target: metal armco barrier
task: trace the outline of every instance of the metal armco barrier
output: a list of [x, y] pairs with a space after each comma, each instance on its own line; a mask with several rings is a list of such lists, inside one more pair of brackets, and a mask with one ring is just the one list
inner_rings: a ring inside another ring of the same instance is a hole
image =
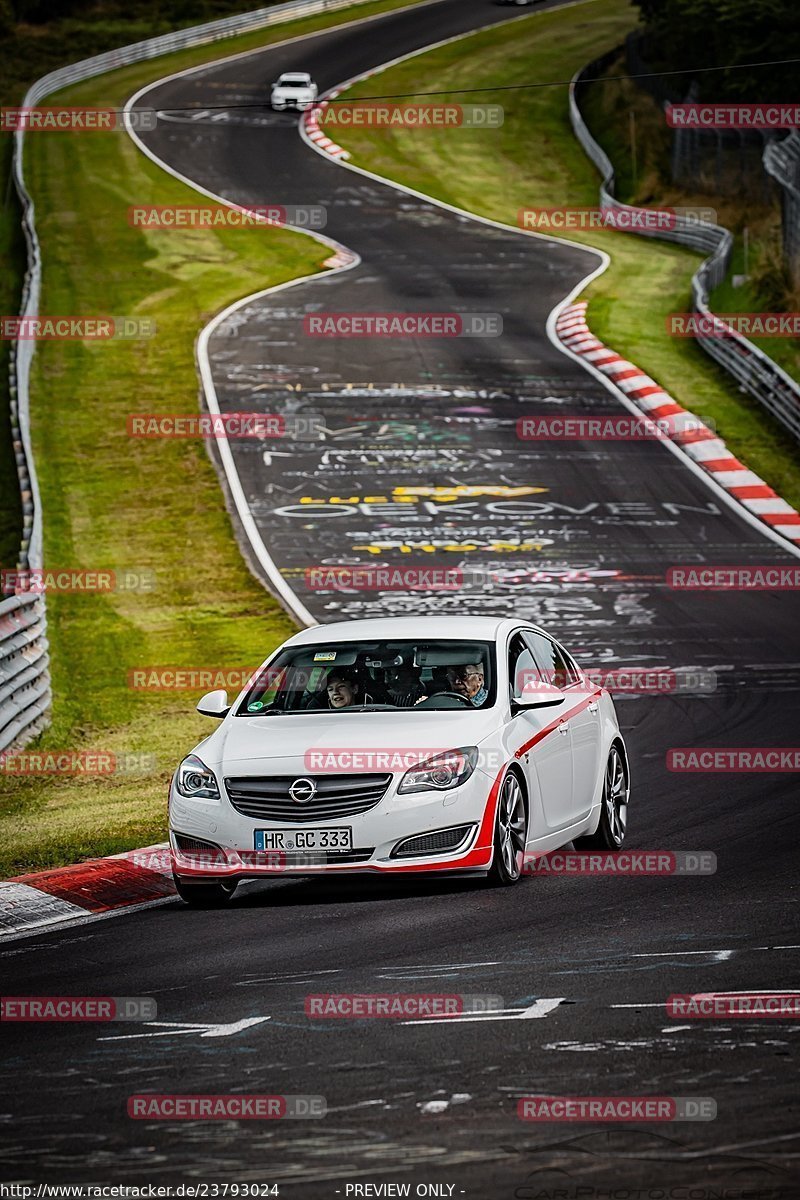
[[[0, 600], [0, 752], [27, 742], [47, 726], [51, 697], [44, 594], [25, 594]], [[65, 87], [127, 65], [303, 17], [365, 4], [369, 0], [291, 0], [285, 3], [221, 19], [131, 44], [55, 70], [36, 81], [25, 95], [21, 107], [32, 107]], [[14, 344], [9, 367], [11, 427], [23, 506], [23, 531], [18, 566], [33, 569], [42, 568], [42, 514], [30, 434], [30, 368], [36, 342], [22, 339]], [[16, 132], [11, 174], [22, 206], [22, 225], [27, 247], [27, 265], [19, 314], [24, 317], [38, 316], [42, 268], [40, 247], [36, 233], [34, 204], [25, 184], [23, 166], [24, 129]]]
[[15, 744], [30, 740], [48, 724], [47, 712], [51, 701], [44, 597], [36, 593], [9, 597], [0, 603], [0, 752]]
[[782, 229], [784, 258], [795, 281], [800, 283], [800, 133], [794, 129], [785, 139], [772, 142], [765, 150], [763, 160], [765, 171], [782, 186]]
[[[727, 335], [698, 338], [699, 345], [736, 380], [742, 389], [750, 393], [789, 431], [800, 441], [800, 386], [779, 366], [750, 341], [732, 330]], [[642, 235], [678, 243], [708, 254], [692, 278], [692, 311], [706, 317], [713, 316], [708, 304], [710, 291], [721, 283], [727, 274], [733, 243], [733, 235], [725, 227], [678, 215], [673, 228], [647, 232]], [[589, 132], [580, 111], [577, 94], [586, 77], [597, 77], [620, 54], [617, 48], [607, 54], [591, 62], [572, 78], [569, 93], [570, 119], [574, 133], [601, 175], [600, 204], [603, 209], [636, 211], [636, 207], [623, 204], [614, 197], [615, 173], [611, 161]]]

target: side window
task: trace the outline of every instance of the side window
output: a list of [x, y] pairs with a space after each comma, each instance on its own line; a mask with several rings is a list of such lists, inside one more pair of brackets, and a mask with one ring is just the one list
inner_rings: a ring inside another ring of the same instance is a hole
[[524, 635], [525, 640], [532, 651], [542, 676], [545, 681], [561, 689], [565, 689], [576, 683], [579, 677], [574, 666], [559, 646], [548, 637], [537, 632], [526, 630]]
[[542, 680], [531, 650], [520, 634], [514, 634], [509, 645], [509, 671], [510, 691], [512, 696], [516, 697], [520, 696], [526, 686]]

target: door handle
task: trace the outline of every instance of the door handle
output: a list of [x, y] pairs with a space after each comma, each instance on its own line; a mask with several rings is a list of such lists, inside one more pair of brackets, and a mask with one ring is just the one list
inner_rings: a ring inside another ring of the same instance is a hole
[[559, 732], [563, 735], [567, 735], [569, 731], [569, 725], [567, 721], [563, 721], [558, 725]]
[[593, 714], [596, 714], [598, 711], [598, 703], [592, 699], [588, 705], [588, 711]]

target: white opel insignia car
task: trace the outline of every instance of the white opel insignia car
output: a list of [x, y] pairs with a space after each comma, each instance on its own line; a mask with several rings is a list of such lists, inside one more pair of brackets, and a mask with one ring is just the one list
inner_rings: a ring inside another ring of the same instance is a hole
[[488, 876], [497, 884], [514, 884], [536, 856], [576, 840], [579, 846], [618, 849], [624, 840], [629, 789], [628, 758], [610, 694], [588, 680], [568, 653], [541, 629], [515, 619], [428, 617], [362, 620], [307, 628], [289, 639], [262, 666], [232, 705], [224, 690], [206, 694], [196, 708], [221, 723], [178, 767], [170, 787], [169, 818], [173, 870], [179, 894], [190, 904], [204, 906], [227, 902], [241, 879], [280, 874], [442, 872]]
[[276, 82], [272, 84], [270, 102], [273, 109], [279, 111], [287, 109], [295, 109], [303, 112], [316, 102], [318, 94], [317, 86], [308, 73], [295, 73], [283, 73]]

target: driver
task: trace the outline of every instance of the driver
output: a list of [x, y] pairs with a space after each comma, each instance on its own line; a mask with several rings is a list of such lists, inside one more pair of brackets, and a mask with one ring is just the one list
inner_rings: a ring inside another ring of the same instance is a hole
[[488, 691], [485, 685], [485, 676], [483, 664], [479, 662], [447, 667], [447, 677], [450, 690], [466, 697], [474, 707], [478, 707], [487, 699]]

